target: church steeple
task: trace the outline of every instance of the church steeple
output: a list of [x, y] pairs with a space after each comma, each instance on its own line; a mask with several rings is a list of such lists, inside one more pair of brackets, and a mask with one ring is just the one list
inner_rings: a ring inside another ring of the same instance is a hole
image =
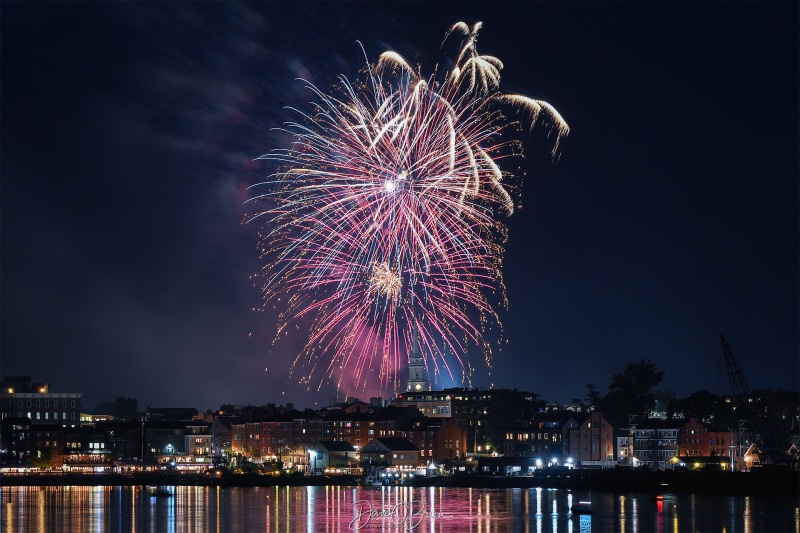
[[419, 336], [415, 325], [412, 334], [411, 351], [409, 357], [407, 391], [412, 392], [417, 392], [426, 390], [426, 385], [424, 371], [425, 369], [422, 355], [419, 344]]

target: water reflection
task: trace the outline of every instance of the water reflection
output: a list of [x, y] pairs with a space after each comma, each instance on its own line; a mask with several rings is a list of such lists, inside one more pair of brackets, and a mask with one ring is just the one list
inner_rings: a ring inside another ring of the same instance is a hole
[[624, 494], [546, 489], [473, 489], [389, 487], [370, 488], [332, 487], [211, 488], [207, 487], [166, 487], [154, 492], [154, 487], [0, 487], [1, 502], [0, 530], [30, 532], [104, 531], [214, 532], [261, 531], [272, 533], [303, 531], [326, 533], [379, 530], [389, 532], [451, 532], [488, 533], [510, 531], [545, 533], [588, 533], [592, 531], [656, 531], [660, 532], [701, 531], [751, 532], [756, 531], [800, 531], [800, 506], [795, 498], [769, 498], [696, 495], [672, 495]]

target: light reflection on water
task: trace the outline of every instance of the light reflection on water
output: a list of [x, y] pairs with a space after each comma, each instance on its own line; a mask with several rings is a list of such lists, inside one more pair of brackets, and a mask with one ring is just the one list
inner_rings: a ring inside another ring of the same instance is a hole
[[[496, 489], [384, 487], [376, 488], [337, 487], [265, 487], [243, 488], [193, 487], [162, 487], [160, 496], [154, 496], [153, 488], [135, 487], [0, 487], [1, 506], [0, 531], [17, 532], [96, 532], [151, 531], [175, 533], [255, 531], [269, 533], [304, 531], [323, 533], [350, 531], [494, 533], [509, 531], [531, 533], [587, 533], [593, 531], [645, 532], [718, 531], [732, 532], [781, 531], [800, 533], [800, 502], [795, 498], [767, 498], [735, 496], [616, 493], [546, 489]], [[580, 512], [588, 509], [584, 502], [590, 502], [591, 513]]]

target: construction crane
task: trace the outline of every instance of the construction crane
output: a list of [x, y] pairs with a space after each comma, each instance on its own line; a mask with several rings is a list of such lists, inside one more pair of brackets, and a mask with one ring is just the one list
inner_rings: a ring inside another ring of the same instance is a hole
[[[720, 338], [728, 375], [735, 400], [741, 412], [740, 419], [746, 423], [751, 436], [751, 443], [755, 445], [756, 450], [763, 461], [764, 444], [759, 419], [752, 403], [751, 391], [746, 378], [739, 365], [728, 343], [722, 334]], [[740, 427], [740, 433], [742, 433], [744, 428]]]
[[733, 390], [733, 395], [740, 399], [744, 400], [750, 396], [750, 389], [745, 376], [738, 364], [730, 347], [723, 334], [722, 334], [720, 337], [724, 357], [731, 386]]

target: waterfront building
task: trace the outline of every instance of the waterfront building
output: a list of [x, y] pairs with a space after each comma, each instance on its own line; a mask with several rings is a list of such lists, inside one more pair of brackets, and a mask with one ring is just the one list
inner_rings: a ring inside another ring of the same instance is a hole
[[678, 437], [683, 423], [676, 420], [663, 421], [652, 419], [646, 419], [633, 430], [633, 453], [634, 457], [633, 466], [647, 466], [653, 469], [666, 469], [671, 458], [678, 455]]
[[740, 434], [732, 430], [715, 431], [709, 429], [701, 421], [693, 417], [685, 421], [679, 433], [679, 455], [681, 459], [697, 457], [726, 457], [736, 470], [743, 468], [741, 456], [748, 450], [740, 447]]
[[98, 421], [92, 426], [105, 433], [105, 445], [113, 461], [122, 462], [137, 460], [142, 456], [141, 451], [142, 422], [138, 421], [125, 422], [111, 421]]
[[564, 437], [566, 441], [564, 447], [568, 457], [578, 466], [585, 467], [615, 467], [615, 444], [614, 429], [600, 410], [595, 410], [588, 413], [577, 413], [571, 418], [566, 427]]
[[722, 470], [731, 471], [731, 462], [730, 458], [723, 456], [715, 456], [676, 456], [672, 457], [668, 464], [668, 468], [672, 469], [683, 468], [691, 470]]
[[186, 426], [186, 430], [184, 436], [184, 446], [185, 454], [176, 458], [176, 468], [188, 470], [203, 470], [212, 466], [212, 449], [211, 444], [212, 438], [210, 424], [202, 423], [194, 423]]
[[31, 438], [31, 458], [33, 462], [42, 468], [60, 468], [64, 462], [65, 434], [64, 429], [60, 424], [36, 424], [30, 426]]
[[161, 461], [168, 462], [175, 456], [185, 454], [185, 436], [187, 432], [186, 423], [175, 421], [176, 422], [162, 421], [157, 422], [149, 421], [144, 425], [144, 454], [143, 456], [146, 461]]
[[[491, 420], [495, 415], [500, 414], [507, 418], [528, 419], [535, 413], [539, 406], [538, 395], [532, 392], [508, 389], [483, 390], [460, 388], [449, 388], [439, 391], [405, 392], [392, 401], [392, 405], [417, 408], [425, 416], [430, 418], [453, 419], [465, 429], [467, 436], [467, 454], [483, 454], [487, 452], [488, 442], [485, 437], [486, 424], [496, 424], [497, 420]], [[501, 428], [501, 432], [507, 430], [512, 424]], [[498, 448], [493, 451], [503, 453]]]
[[82, 393], [52, 393], [48, 382], [37, 382], [28, 376], [6, 377], [0, 382], [0, 420], [8, 417], [27, 418], [34, 424], [40, 423], [44, 424], [55, 423], [65, 426], [75, 426], [80, 424], [81, 400]]
[[231, 431], [230, 452], [235, 456], [258, 463], [281, 463], [283, 468], [307, 472], [309, 468], [309, 459], [308, 450], [319, 441], [323, 439], [323, 421], [315, 412], [308, 410], [302, 412], [296, 410], [268, 418], [246, 422], [241, 420], [231, 422]]
[[216, 415], [211, 424], [211, 430], [212, 438], [211, 442], [212, 448], [212, 454], [215, 458], [222, 459], [224, 453], [230, 451], [232, 446], [232, 425], [238, 418], [230, 416]]
[[38, 382], [29, 376], [3, 377], [0, 383], [0, 422], [11, 420], [7, 423], [0, 423], [0, 450], [5, 450], [2, 457], [8, 462], [18, 464], [31, 461], [33, 448], [30, 432], [19, 428], [39, 424], [55, 424], [65, 427], [76, 427], [80, 425], [81, 402], [81, 393], [53, 393], [48, 382]]
[[442, 391], [413, 391], [400, 394], [396, 399], [392, 401], [392, 405], [400, 407], [416, 407], [424, 416], [434, 418], [451, 418], [453, 413], [452, 408], [454, 396], [449, 390]]
[[373, 467], [393, 467], [414, 469], [424, 464], [420, 459], [420, 449], [412, 443], [406, 439], [393, 437], [394, 438], [380, 438], [371, 440], [368, 444], [361, 449], [361, 456], [363, 461]]
[[351, 470], [358, 467], [358, 454], [354, 447], [348, 442], [342, 441], [331, 441], [325, 440], [317, 442], [309, 451], [309, 457], [310, 467], [309, 471], [311, 475], [321, 475], [329, 469], [335, 469], [344, 470], [348, 473], [352, 473]]
[[568, 439], [568, 430], [572, 427], [579, 427], [572, 412], [557, 413], [540, 413], [531, 418], [518, 420], [503, 433], [505, 437], [501, 454], [513, 458], [528, 458], [523, 463], [530, 463], [530, 467], [556, 466], [563, 465], [568, 455], [568, 446], [564, 446]]
[[455, 420], [422, 418], [409, 425], [402, 426], [396, 431], [396, 435], [407, 440], [415, 445], [420, 451], [420, 458], [422, 462], [440, 464], [446, 461], [456, 461], [464, 458], [467, 451], [467, 443], [466, 430]]
[[616, 443], [616, 453], [617, 463], [621, 466], [633, 466], [633, 433], [628, 428], [615, 430], [614, 434]]
[[26, 465], [31, 463], [33, 456], [33, 441], [31, 433], [31, 420], [27, 417], [6, 417], [0, 421], [0, 427], [3, 437], [3, 460], [6, 464], [17, 465]]
[[688, 418], [680, 429], [679, 434], [679, 455], [684, 456], [710, 456], [710, 435], [705, 425], [696, 418]]

